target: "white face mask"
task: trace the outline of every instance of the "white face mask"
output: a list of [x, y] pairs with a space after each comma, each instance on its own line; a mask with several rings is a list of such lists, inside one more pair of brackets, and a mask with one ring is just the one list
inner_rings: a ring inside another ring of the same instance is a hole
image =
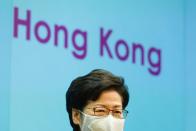
[[82, 113], [84, 117], [83, 120], [82, 124], [81, 125], [81, 131], [123, 131], [124, 125], [124, 121], [126, 120], [122, 119], [119, 119], [115, 118], [111, 115], [106, 116], [108, 117], [103, 117], [93, 116]]

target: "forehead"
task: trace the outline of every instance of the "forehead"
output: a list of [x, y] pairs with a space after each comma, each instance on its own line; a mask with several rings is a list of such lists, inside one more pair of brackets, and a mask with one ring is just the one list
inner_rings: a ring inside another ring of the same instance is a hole
[[119, 93], [113, 90], [109, 90], [102, 92], [98, 99], [95, 101], [89, 101], [89, 102], [86, 107], [102, 106], [110, 108], [113, 108], [122, 107], [122, 98]]

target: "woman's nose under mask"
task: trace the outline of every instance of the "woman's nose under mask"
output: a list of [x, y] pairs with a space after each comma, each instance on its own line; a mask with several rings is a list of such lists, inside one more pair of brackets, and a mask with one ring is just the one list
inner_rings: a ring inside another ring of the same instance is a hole
[[93, 116], [82, 113], [84, 116], [83, 121], [81, 127], [81, 131], [123, 131], [125, 119], [120, 119], [116, 118], [111, 115], [106, 116], [108, 117], [103, 117]]

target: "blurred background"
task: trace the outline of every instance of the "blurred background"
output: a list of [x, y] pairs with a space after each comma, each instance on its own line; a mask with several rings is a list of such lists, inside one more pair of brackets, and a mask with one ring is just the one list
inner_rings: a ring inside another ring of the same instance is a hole
[[[125, 131], [196, 131], [196, 110], [196, 45], [196, 0], [123, 0], [101, 0], [97, 1], [85, 0], [86, 1], [76, 0], [71, 1], [65, 0], [58, 0], [54, 1], [50, 0], [31, 0], [27, 1], [23, 0], [0, 0], [0, 131], [41, 131], [72, 130], [69, 121], [65, 105], [65, 94], [70, 83], [75, 78], [85, 74], [96, 68], [102, 68], [124, 77], [129, 89], [131, 99], [128, 106], [129, 114], [126, 122]], [[136, 44], [141, 46], [137, 51], [133, 50]], [[62, 30], [57, 34], [57, 26]]]

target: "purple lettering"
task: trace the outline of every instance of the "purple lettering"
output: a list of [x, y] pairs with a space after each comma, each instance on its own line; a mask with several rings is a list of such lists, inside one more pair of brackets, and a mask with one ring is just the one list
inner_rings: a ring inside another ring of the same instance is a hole
[[[123, 61], [127, 60], [127, 59], [129, 56], [129, 48], [127, 44], [124, 40], [118, 40], [115, 46], [115, 51], [118, 58]], [[125, 54], [123, 55], [121, 55], [119, 49], [120, 51], [119, 47], [120, 49], [120, 46], [124, 46], [125, 52]]]
[[[47, 43], [50, 39], [51, 33], [50, 28], [47, 23], [43, 21], [38, 21], [40, 22], [36, 23], [35, 28], [35, 35], [38, 41], [42, 43]], [[39, 33], [39, 29], [42, 27], [46, 29], [45, 33], [46, 31], [46, 35], [45, 38], [42, 38]]]
[[100, 55], [103, 56], [104, 54], [104, 47], [106, 49], [110, 58], [113, 58], [112, 54], [109, 48], [107, 41], [112, 32], [112, 30], [109, 30], [106, 34], [105, 36], [104, 34], [104, 30], [105, 29], [101, 28], [100, 37]]
[[[73, 33], [72, 37], [72, 41], [73, 45], [76, 50], [76, 51], [75, 51], [72, 52], [75, 57], [79, 59], [84, 59], [86, 57], [87, 51], [87, 32], [84, 32], [78, 29], [76, 29]], [[82, 45], [78, 45], [76, 41], [77, 36], [81, 36], [83, 39], [83, 44]], [[77, 51], [79, 51], [83, 53], [79, 54], [78, 53]]]
[[[51, 27], [47, 22], [39, 20], [35, 22], [35, 25], [31, 25], [31, 17], [32, 13], [29, 9], [25, 13], [25, 18], [23, 18], [19, 17], [19, 9], [18, 7], [14, 7], [13, 18], [14, 19], [13, 26], [13, 37], [18, 38], [19, 36], [20, 29], [18, 28], [24, 28], [25, 30], [25, 39], [27, 40], [31, 40], [31, 33], [32, 35], [31, 29], [31, 27], [34, 32], [33, 31], [33, 35], [35, 35], [35, 39], [40, 43], [45, 44], [49, 42], [51, 38], [51, 36], [54, 36], [54, 39], [52, 39], [52, 45], [56, 47], [58, 47], [60, 43], [64, 45], [63, 46], [62, 48], [66, 49], [71, 46], [73, 47], [71, 51], [73, 57], [74, 57], [81, 60], [87, 57], [87, 43], [88, 33], [89, 32], [80, 30], [80, 28], [73, 30], [73, 32], [71, 35], [65, 25], [60, 25], [54, 24], [51, 29]], [[113, 31], [112, 29], [105, 30], [102, 26], [99, 31], [99, 38], [100, 42], [99, 49], [99, 54], [102, 58], [105, 55], [111, 59], [115, 58], [121, 61], [125, 61], [129, 59], [134, 64], [139, 61], [139, 63], [143, 66], [145, 65], [149, 73], [150, 74], [155, 76], [159, 75], [162, 69], [162, 57], [161, 55], [162, 51], [163, 50], [152, 47], [148, 49], [148, 52], [142, 44], [133, 42], [130, 46], [127, 40], [121, 39], [116, 39], [112, 41], [115, 43], [111, 43], [110, 39], [111, 39]], [[69, 41], [72, 45], [69, 46]]]
[[[159, 75], [161, 71], [161, 50], [154, 48], [150, 48], [148, 54], [148, 60], [151, 67], [148, 68], [148, 71], [153, 75]], [[154, 61], [153, 58], [153, 54], [157, 56], [157, 61]]]
[[55, 25], [55, 29], [54, 42], [55, 46], [58, 46], [58, 39], [59, 37], [58, 36], [60, 31], [63, 32], [64, 38], [64, 48], [67, 48], [68, 46], [68, 32], [66, 27], [65, 26], [61, 26]]
[[27, 12], [27, 16], [26, 20], [20, 19], [19, 16], [18, 9], [16, 6], [14, 9], [14, 35], [13, 33], [14, 37], [18, 38], [16, 37], [18, 37], [18, 34], [19, 30], [18, 32], [19, 25], [26, 27], [26, 39], [29, 40], [30, 40], [30, 27], [31, 17], [31, 13], [28, 9]]
[[139, 49], [141, 53], [140, 52], [141, 56], [141, 65], [144, 65], [144, 48], [141, 44], [135, 43], [134, 42], [132, 46], [133, 46], [132, 52], [133, 50], [132, 55], [132, 59], [133, 63], [136, 63], [136, 50], [138, 50]]

